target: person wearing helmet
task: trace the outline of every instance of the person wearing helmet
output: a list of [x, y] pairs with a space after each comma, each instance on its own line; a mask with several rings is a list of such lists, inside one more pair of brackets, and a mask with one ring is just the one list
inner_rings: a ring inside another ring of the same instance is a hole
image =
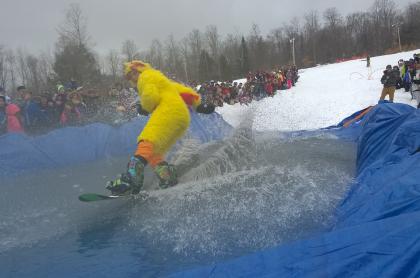
[[124, 72], [125, 76], [133, 86], [137, 86], [140, 102], [138, 105], [138, 113], [144, 115], [150, 114], [150, 118], [138, 138], [138, 143], [136, 151], [129, 161], [126, 172], [120, 175], [116, 180], [108, 182], [106, 188], [111, 191], [112, 195], [138, 194], [143, 185], [144, 175], [144, 170], [147, 164], [151, 165], [159, 180], [159, 187], [166, 188], [177, 184], [177, 177], [174, 166], [167, 163], [164, 159], [165, 154], [169, 151], [179, 138], [183, 136], [190, 124], [190, 110], [195, 110], [196, 112], [208, 114], [214, 112], [214, 106], [207, 104], [201, 104], [200, 96], [193, 89], [171, 80], [159, 71], [153, 68], [147, 63], [140, 61], [132, 61], [124, 64]]

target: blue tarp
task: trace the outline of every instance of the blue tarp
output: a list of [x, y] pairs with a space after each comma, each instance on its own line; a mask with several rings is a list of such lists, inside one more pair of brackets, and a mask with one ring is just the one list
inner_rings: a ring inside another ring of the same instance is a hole
[[[255, 253], [228, 261], [175, 274], [172, 277], [420, 277], [420, 111], [404, 104], [381, 104], [374, 107], [358, 124], [360, 128], [350, 127], [358, 138], [357, 177], [349, 193], [337, 210], [337, 223], [329, 232], [306, 239]], [[345, 134], [349, 129], [341, 129]], [[335, 129], [333, 133], [341, 133]]]
[[[0, 176], [9, 176], [19, 174], [27, 171], [65, 166], [71, 164], [97, 160], [108, 156], [112, 156], [130, 154], [135, 150], [137, 137], [147, 121], [148, 117], [139, 117], [119, 127], [114, 127], [104, 124], [97, 123], [81, 127], [71, 127], [54, 130], [47, 134], [36, 137], [30, 137], [20, 134], [8, 134], [0, 137]], [[231, 127], [225, 122], [219, 114], [203, 115], [192, 113], [191, 125], [189, 131], [193, 137], [203, 142], [222, 139], [231, 131]]]

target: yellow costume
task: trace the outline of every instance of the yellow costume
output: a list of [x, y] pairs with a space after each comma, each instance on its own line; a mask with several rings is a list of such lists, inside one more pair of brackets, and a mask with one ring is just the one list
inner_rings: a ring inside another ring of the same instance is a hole
[[150, 164], [159, 179], [159, 187], [166, 188], [177, 184], [177, 175], [174, 166], [169, 164], [164, 160], [164, 156], [181, 136], [185, 133], [190, 123], [190, 119], [189, 106], [193, 108], [199, 113], [209, 114], [214, 112], [215, 105], [201, 104], [200, 96], [192, 89], [169, 79], [163, 75], [160, 71], [153, 69], [149, 64], [139, 61], [133, 61], [125, 64], [125, 74], [126, 78], [137, 85], [140, 102], [139, 113], [144, 114], [151, 114], [150, 118], [138, 138], [138, 145], [134, 156], [131, 157], [127, 167], [127, 172], [122, 174], [117, 179], [108, 182], [106, 188], [114, 195], [138, 194], [143, 187], [144, 175], [144, 170], [147, 164]]
[[163, 157], [183, 134], [188, 129], [190, 122], [190, 114], [187, 106], [195, 108], [201, 103], [200, 96], [192, 89], [169, 79], [159, 71], [152, 68], [149, 64], [138, 61], [134, 61], [125, 64], [125, 72], [135, 71], [140, 74], [138, 78], [137, 85], [141, 105], [143, 109], [151, 114], [150, 118], [143, 130], [138, 138], [138, 148], [135, 154], [144, 157], [150, 164], [153, 167], [163, 161]]

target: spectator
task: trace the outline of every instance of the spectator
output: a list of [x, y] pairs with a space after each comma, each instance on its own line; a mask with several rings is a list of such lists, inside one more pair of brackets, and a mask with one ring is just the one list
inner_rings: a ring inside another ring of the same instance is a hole
[[388, 94], [390, 100], [388, 101], [393, 102], [394, 99], [394, 95], [396, 88], [397, 81], [399, 76], [399, 73], [393, 69], [391, 65], [387, 65], [386, 70], [382, 73], [384, 73], [381, 79], [381, 82], [384, 86], [380, 97], [380, 101], [383, 101]]
[[398, 66], [394, 66], [392, 70], [398, 74], [397, 76], [396, 89], [398, 90], [402, 88], [403, 88], [403, 78], [402, 80], [400, 70]]
[[292, 71], [289, 69], [286, 74], [287, 84], [287, 89], [290, 89], [292, 86], [293, 80], [292, 82], [293, 78]]
[[57, 94], [64, 94], [65, 92], [65, 87], [60, 83], [59, 82], [56, 86], [57, 90]]
[[6, 106], [6, 97], [2, 95], [0, 95], [0, 135], [2, 135], [6, 133], [7, 131], [7, 123]]
[[230, 93], [230, 89], [226, 83], [222, 83], [221, 86], [221, 90], [223, 101], [226, 103], [230, 103], [230, 98], [231, 100]]
[[129, 88], [124, 88], [119, 82], [116, 86], [117, 92], [117, 105], [118, 109], [122, 112], [123, 116], [123, 118], [128, 118], [133, 117], [137, 114], [135, 109], [136, 95], [137, 95], [135, 91], [130, 91]]
[[0, 96], [4, 96], [6, 103], [10, 103], [11, 99], [10, 98], [6, 93], [3, 87], [0, 87]]
[[40, 128], [44, 131], [46, 131], [55, 126], [59, 115], [55, 110], [54, 103], [47, 95], [44, 95], [40, 97], [40, 109], [41, 115]]
[[26, 87], [22, 85], [20, 86], [18, 86], [17, 89], [15, 96], [12, 98], [12, 102], [16, 103], [20, 108], [22, 108], [24, 107], [23, 98], [24, 100], [24, 95], [26, 91]]
[[64, 106], [64, 110], [62, 112], [60, 118], [60, 122], [62, 126], [71, 126], [78, 125], [80, 122], [81, 116], [79, 111], [74, 106], [72, 102], [71, 101], [67, 101]]
[[72, 102], [74, 109], [76, 109], [79, 113], [82, 120], [87, 112], [86, 104], [83, 102], [82, 97], [79, 92], [72, 92], [69, 97], [71, 102]]
[[77, 83], [74, 78], [70, 78], [72, 79], [65, 85], [67, 86], [65, 86], [68, 91], [73, 91], [77, 90], [78, 86], [79, 87]]
[[41, 112], [39, 104], [35, 102], [32, 98], [32, 92], [28, 91], [25, 91], [23, 95], [23, 102], [24, 100], [23, 107], [24, 122], [25, 130], [29, 133], [35, 133], [43, 120], [42, 118], [43, 116]]
[[6, 106], [7, 124], [7, 132], [12, 133], [23, 133], [24, 131], [23, 126], [21, 121], [20, 108], [15, 104], [11, 103]]
[[265, 90], [267, 94], [267, 95], [272, 97], [274, 96], [273, 87], [272, 83], [271, 82], [267, 82], [265, 85]]
[[66, 101], [66, 96], [63, 94], [59, 94], [55, 96], [55, 99], [53, 99], [55, 103], [55, 106], [59, 113], [60, 116], [61, 114], [61, 113], [64, 109], [64, 105]]

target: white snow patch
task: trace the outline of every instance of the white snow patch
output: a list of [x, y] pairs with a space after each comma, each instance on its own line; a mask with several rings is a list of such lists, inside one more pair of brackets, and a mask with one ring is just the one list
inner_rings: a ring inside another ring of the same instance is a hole
[[[258, 102], [254, 102], [249, 106], [236, 104], [232, 106], [226, 104], [220, 108], [216, 109], [231, 126], [237, 127], [246, 114], [254, 110], [255, 116], [253, 127], [257, 130], [278, 130], [285, 131], [308, 130], [321, 128], [336, 124], [346, 117], [361, 109], [377, 104], [381, 93], [382, 87], [380, 79], [387, 64], [396, 65], [400, 58], [407, 60], [420, 50], [411, 51], [371, 58], [371, 68], [367, 69], [365, 60], [355, 60], [341, 63], [319, 66], [299, 71], [300, 78], [296, 86], [289, 90], [279, 91], [273, 98], [269, 97]], [[394, 102], [405, 103], [415, 106], [415, 101], [411, 101], [411, 94], [401, 89], [396, 92]]]

